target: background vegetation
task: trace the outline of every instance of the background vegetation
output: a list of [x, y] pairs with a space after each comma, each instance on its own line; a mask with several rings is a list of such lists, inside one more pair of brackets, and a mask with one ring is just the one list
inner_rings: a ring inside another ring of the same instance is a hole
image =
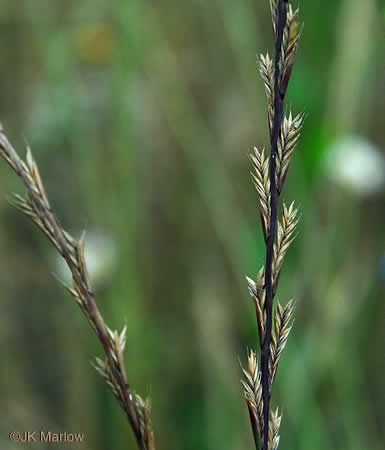
[[[127, 324], [126, 362], [129, 380], [138, 392], [151, 394], [157, 449], [252, 449], [252, 436], [241, 389], [238, 357], [245, 362], [247, 346], [257, 347], [257, 329], [244, 275], [255, 275], [265, 256], [259, 224], [257, 197], [250, 178], [249, 150], [268, 143], [264, 89], [255, 62], [255, 53], [273, 49], [268, 1], [206, 1], [144, 0], [20, 1], [0, 0], [0, 119], [20, 153], [26, 141], [31, 145], [53, 205], [63, 225], [77, 236], [86, 228], [96, 296], [106, 321], [115, 329]], [[290, 250], [282, 273], [278, 297], [285, 303], [291, 295], [297, 300], [295, 325], [278, 370], [274, 399], [284, 406], [280, 445], [284, 450], [358, 449], [378, 450], [384, 446], [384, 346], [385, 222], [384, 205], [385, 91], [385, 6], [379, 1], [340, 0], [333, 2], [300, 2], [300, 16], [305, 25], [287, 98], [294, 112], [307, 111], [303, 134], [293, 160], [283, 197], [288, 203], [294, 198], [302, 214], [297, 240]], [[21, 447], [8, 441], [9, 431], [40, 430], [82, 432], [87, 436], [82, 448], [95, 450], [136, 448], [124, 416], [108, 389], [88, 363], [101, 349], [75, 304], [50, 274], [66, 277], [46, 239], [28, 221], [5, 201], [5, 194], [22, 190], [20, 182], [3, 162], [0, 167], [0, 349], [2, 357], [0, 372], [0, 447], [9, 450]]]

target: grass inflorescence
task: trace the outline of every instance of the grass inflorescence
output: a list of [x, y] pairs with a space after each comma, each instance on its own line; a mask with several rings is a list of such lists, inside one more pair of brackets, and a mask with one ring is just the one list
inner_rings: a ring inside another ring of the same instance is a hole
[[54, 246], [66, 263], [72, 274], [72, 286], [64, 286], [72, 296], [95, 332], [104, 350], [104, 359], [96, 358], [94, 364], [97, 371], [103, 378], [112, 391], [126, 415], [133, 431], [140, 450], [155, 450], [151, 420], [151, 405], [149, 399], [144, 400], [132, 390], [127, 380], [123, 354], [126, 341], [126, 327], [119, 333], [109, 328], [103, 318], [96, 303], [88, 275], [84, 252], [85, 247], [84, 234], [80, 240], [75, 239], [60, 226], [52, 210], [36, 163], [33, 158], [30, 148], [28, 148], [25, 161], [20, 158], [10, 143], [0, 124], [0, 154], [23, 181], [26, 191], [24, 196], [14, 195], [11, 201], [18, 208], [36, 224]]
[[295, 302], [291, 299], [284, 307], [277, 301], [274, 309], [273, 304], [285, 255], [295, 236], [296, 226], [298, 222], [296, 209], [293, 202], [288, 206], [283, 203], [279, 218], [279, 200], [293, 154], [301, 131], [303, 120], [303, 114], [293, 116], [290, 111], [286, 117], [284, 110], [284, 100], [299, 41], [298, 13], [287, 0], [270, 0], [273, 29], [275, 40], [275, 57], [273, 61], [268, 54], [259, 56], [259, 70], [265, 85], [267, 101], [267, 112], [270, 137], [270, 155], [266, 154], [265, 149], [259, 150], [255, 147], [251, 157], [253, 169], [252, 175], [259, 201], [261, 221], [266, 250], [265, 265], [259, 271], [255, 280], [247, 277], [249, 291], [255, 306], [260, 346], [259, 358], [256, 351], [249, 351], [247, 367], [243, 371], [245, 377], [242, 383], [250, 417], [256, 448], [264, 450], [274, 450], [278, 449], [281, 418], [278, 409], [272, 410], [270, 406], [270, 392], [277, 370], [280, 357], [285, 346], [291, 329]]

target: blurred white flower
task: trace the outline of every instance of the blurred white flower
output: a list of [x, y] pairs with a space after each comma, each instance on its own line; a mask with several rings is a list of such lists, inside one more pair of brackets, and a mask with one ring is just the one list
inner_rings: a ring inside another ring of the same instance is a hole
[[[88, 272], [92, 285], [94, 288], [104, 284], [108, 280], [117, 264], [118, 254], [116, 243], [110, 236], [103, 232], [93, 230], [95, 231], [87, 231], [85, 237], [85, 258]], [[56, 259], [56, 269], [60, 280], [67, 284], [71, 284], [71, 274], [63, 258], [59, 254]]]
[[347, 188], [356, 194], [364, 196], [372, 195], [378, 192], [383, 188], [385, 181], [385, 160], [383, 155], [378, 148], [365, 139], [357, 136], [346, 136], [334, 142], [328, 150], [327, 155], [327, 172], [332, 179], [339, 184]]

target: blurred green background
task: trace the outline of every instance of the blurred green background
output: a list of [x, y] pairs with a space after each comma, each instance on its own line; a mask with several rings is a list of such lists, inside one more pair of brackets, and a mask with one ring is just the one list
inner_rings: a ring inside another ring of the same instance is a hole
[[[268, 1], [84, 0], [78, 1], [0, 0], [0, 119], [17, 151], [24, 155], [26, 141], [32, 147], [52, 204], [63, 226], [76, 236], [87, 229], [88, 257], [98, 303], [109, 326], [120, 329], [127, 323], [126, 363], [129, 381], [139, 394], [152, 396], [155, 437], [158, 450], [253, 449], [252, 436], [241, 388], [239, 361], [246, 362], [246, 349], [258, 347], [255, 318], [244, 275], [255, 276], [265, 258], [255, 191], [251, 181], [248, 154], [254, 145], [261, 149], [268, 141], [264, 87], [255, 64], [255, 53], [272, 51], [273, 41]], [[288, 450], [375, 450], [384, 449], [385, 227], [384, 151], [385, 147], [385, 4], [376, 0], [301, 1], [300, 16], [305, 25], [287, 96], [287, 109], [306, 112], [303, 134], [293, 160], [282, 198], [287, 202], [296, 201], [302, 215], [297, 238], [287, 255], [277, 295], [283, 304], [292, 296], [296, 299], [295, 326], [282, 357], [271, 401], [283, 410], [280, 448]], [[2, 160], [0, 166], [0, 341], [2, 360], [0, 371], [0, 448], [10, 450], [22, 447], [9, 441], [9, 431], [42, 430], [85, 433], [83, 445], [55, 444], [59, 447], [90, 449], [135, 449], [135, 444], [125, 418], [110, 392], [88, 362], [102, 350], [85, 319], [51, 273], [66, 279], [54, 250], [36, 228], [5, 200], [9, 192], [23, 192], [20, 182]], [[28, 448], [46, 448], [44, 443], [35, 443]]]

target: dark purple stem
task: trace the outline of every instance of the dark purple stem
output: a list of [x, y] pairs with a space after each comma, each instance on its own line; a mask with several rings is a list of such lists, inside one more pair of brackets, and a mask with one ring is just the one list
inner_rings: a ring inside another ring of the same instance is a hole
[[266, 258], [265, 281], [266, 296], [265, 301], [266, 320], [265, 335], [263, 343], [261, 346], [261, 375], [263, 406], [263, 422], [264, 426], [262, 450], [268, 450], [269, 414], [270, 391], [269, 376], [269, 358], [272, 327], [272, 319], [273, 301], [274, 295], [272, 281], [272, 271], [274, 244], [277, 230], [278, 194], [276, 183], [276, 160], [278, 140], [283, 119], [284, 95], [281, 95], [279, 87], [280, 82], [279, 65], [280, 56], [283, 37], [283, 32], [286, 21], [287, 7], [287, 0], [279, 0], [278, 7], [278, 23], [276, 27], [275, 56], [274, 85], [274, 110], [273, 127], [271, 139], [271, 147], [269, 173], [270, 181], [271, 208], [270, 225], [266, 247]]

